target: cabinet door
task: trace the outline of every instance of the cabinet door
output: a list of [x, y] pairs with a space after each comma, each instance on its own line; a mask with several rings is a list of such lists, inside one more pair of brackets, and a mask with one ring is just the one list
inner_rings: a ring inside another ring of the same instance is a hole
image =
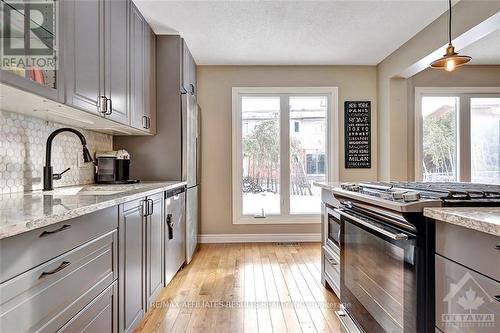
[[65, 78], [66, 104], [94, 113], [98, 112], [98, 104], [99, 96], [104, 95], [104, 71], [102, 70], [104, 65], [104, 34], [103, 30], [104, 18], [104, 0], [90, 0], [84, 1], [74, 0], [64, 1], [65, 14], [64, 29], [65, 35], [64, 39], [65, 55]]
[[156, 60], [156, 36], [146, 22], [144, 25], [144, 95], [144, 115], [146, 123], [146, 130], [151, 133], [156, 133], [156, 68], [155, 64]]
[[145, 255], [144, 251], [145, 247], [145, 235], [144, 200], [141, 199], [120, 205], [119, 236], [119, 332], [132, 332], [137, 325], [141, 320], [146, 310], [145, 296]]
[[163, 286], [163, 266], [164, 256], [163, 245], [164, 223], [164, 196], [162, 192], [153, 196], [149, 197], [151, 210], [147, 219], [146, 230], [146, 278], [147, 304], [149, 308], [151, 303], [155, 301]]
[[[5, 56], [0, 73], [0, 82], [58, 101], [64, 102], [64, 91], [62, 83], [62, 68], [61, 45], [62, 40], [60, 30], [62, 16], [63, 4], [59, 1], [48, 1], [45, 6], [41, 7], [36, 4], [35, 11], [23, 10], [29, 5], [27, 1], [14, 1], [16, 9], [7, 6], [8, 0], [3, 6], [4, 14], [9, 14], [10, 22], [7, 29], [2, 34], [2, 46], [13, 45], [15, 49], [9, 50], [4, 47], [3, 52]], [[33, 56], [39, 65], [35, 67], [25, 67], [23, 62], [10, 62], [10, 56], [19, 57], [19, 53], [15, 51], [21, 51], [23, 56]], [[43, 21], [43, 27], [36, 27], [29, 24], [36, 19], [33, 13], [41, 13]], [[23, 45], [23, 50], [18, 49], [19, 44]], [[2, 25], [2, 29], [7, 28]], [[25, 28], [30, 25], [30, 29]]]
[[130, 125], [136, 128], [145, 129], [147, 128], [144, 116], [144, 35], [144, 19], [133, 3], [131, 6], [130, 25], [130, 54], [131, 58], [130, 65], [130, 74], [131, 78], [130, 85], [130, 116], [131, 118]]
[[182, 83], [181, 92], [187, 93], [191, 95], [196, 95], [196, 64], [192, 55], [184, 39], [182, 45]]
[[106, 91], [105, 96], [111, 100], [108, 104], [108, 112], [107, 117], [123, 124], [129, 124], [128, 109], [128, 91], [127, 87], [128, 79], [128, 73], [127, 69], [128, 61], [128, 14], [130, 5], [130, 1], [115, 1], [105, 0], [105, 24], [106, 28], [105, 47], [105, 81]]

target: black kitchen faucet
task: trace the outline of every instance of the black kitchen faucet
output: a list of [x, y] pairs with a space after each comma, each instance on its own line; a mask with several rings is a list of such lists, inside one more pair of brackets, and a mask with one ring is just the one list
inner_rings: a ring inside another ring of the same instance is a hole
[[46, 147], [46, 158], [45, 165], [43, 169], [43, 190], [46, 191], [53, 190], [53, 179], [58, 180], [62, 178], [62, 174], [71, 169], [68, 168], [60, 173], [54, 174], [53, 172], [53, 168], [51, 165], [51, 156], [52, 142], [55, 136], [62, 132], [71, 132], [78, 136], [80, 140], [83, 147], [83, 158], [85, 163], [92, 162], [93, 160], [87, 148], [86, 144], [86, 140], [82, 133], [75, 129], [71, 128], [61, 128], [56, 130], [50, 134], [47, 140]]

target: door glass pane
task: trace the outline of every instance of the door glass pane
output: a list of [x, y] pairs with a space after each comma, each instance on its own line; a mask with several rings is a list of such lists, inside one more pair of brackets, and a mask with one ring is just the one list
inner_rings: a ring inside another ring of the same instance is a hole
[[423, 181], [457, 181], [457, 139], [456, 122], [459, 105], [459, 97], [422, 97], [423, 134], [423, 173]]
[[471, 98], [471, 181], [474, 182], [490, 184], [500, 184], [500, 98]]
[[56, 56], [55, 52], [56, 46], [56, 12], [57, 6], [54, 0], [46, 0], [44, 1], [38, 1], [28, 4], [21, 1], [12, 2], [10, 5], [6, 3], [2, 6], [3, 14], [9, 17], [9, 22], [8, 29], [4, 29], [2, 21], [1, 34], [9, 48], [3, 50], [5, 57], [2, 62], [1, 69], [8, 71], [14, 74], [36, 82], [47, 87], [56, 88]]
[[290, 117], [290, 214], [319, 214], [321, 206], [320, 189], [312, 184], [315, 181], [326, 181], [326, 135], [327, 97], [323, 96], [297, 96], [289, 98]]
[[250, 215], [258, 217], [280, 214], [280, 128], [279, 124], [280, 114], [280, 97], [273, 97], [244, 96], [241, 101], [242, 105], [242, 166], [243, 170], [242, 189], [242, 215]]

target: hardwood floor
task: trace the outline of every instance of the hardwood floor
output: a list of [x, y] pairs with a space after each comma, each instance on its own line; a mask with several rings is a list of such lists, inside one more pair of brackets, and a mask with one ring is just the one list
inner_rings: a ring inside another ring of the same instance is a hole
[[340, 324], [334, 312], [340, 303], [334, 293], [321, 285], [320, 274], [320, 243], [301, 243], [296, 246], [279, 246], [273, 243], [251, 243], [249, 244], [201, 244], [199, 249], [192, 262], [177, 274], [167, 288], [162, 291], [157, 301], [138, 328], [136, 332], [267, 332], [340, 332]]

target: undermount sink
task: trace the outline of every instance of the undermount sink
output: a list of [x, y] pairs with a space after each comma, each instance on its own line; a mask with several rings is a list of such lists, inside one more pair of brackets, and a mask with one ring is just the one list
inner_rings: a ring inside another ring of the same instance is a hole
[[69, 195], [67, 196], [74, 195], [114, 195], [129, 190], [126, 188], [118, 188], [115, 186], [102, 186], [91, 185], [87, 186], [81, 186], [69, 187], [57, 188], [51, 191], [46, 191], [42, 194], [53, 195], [63, 195], [61, 196]]

